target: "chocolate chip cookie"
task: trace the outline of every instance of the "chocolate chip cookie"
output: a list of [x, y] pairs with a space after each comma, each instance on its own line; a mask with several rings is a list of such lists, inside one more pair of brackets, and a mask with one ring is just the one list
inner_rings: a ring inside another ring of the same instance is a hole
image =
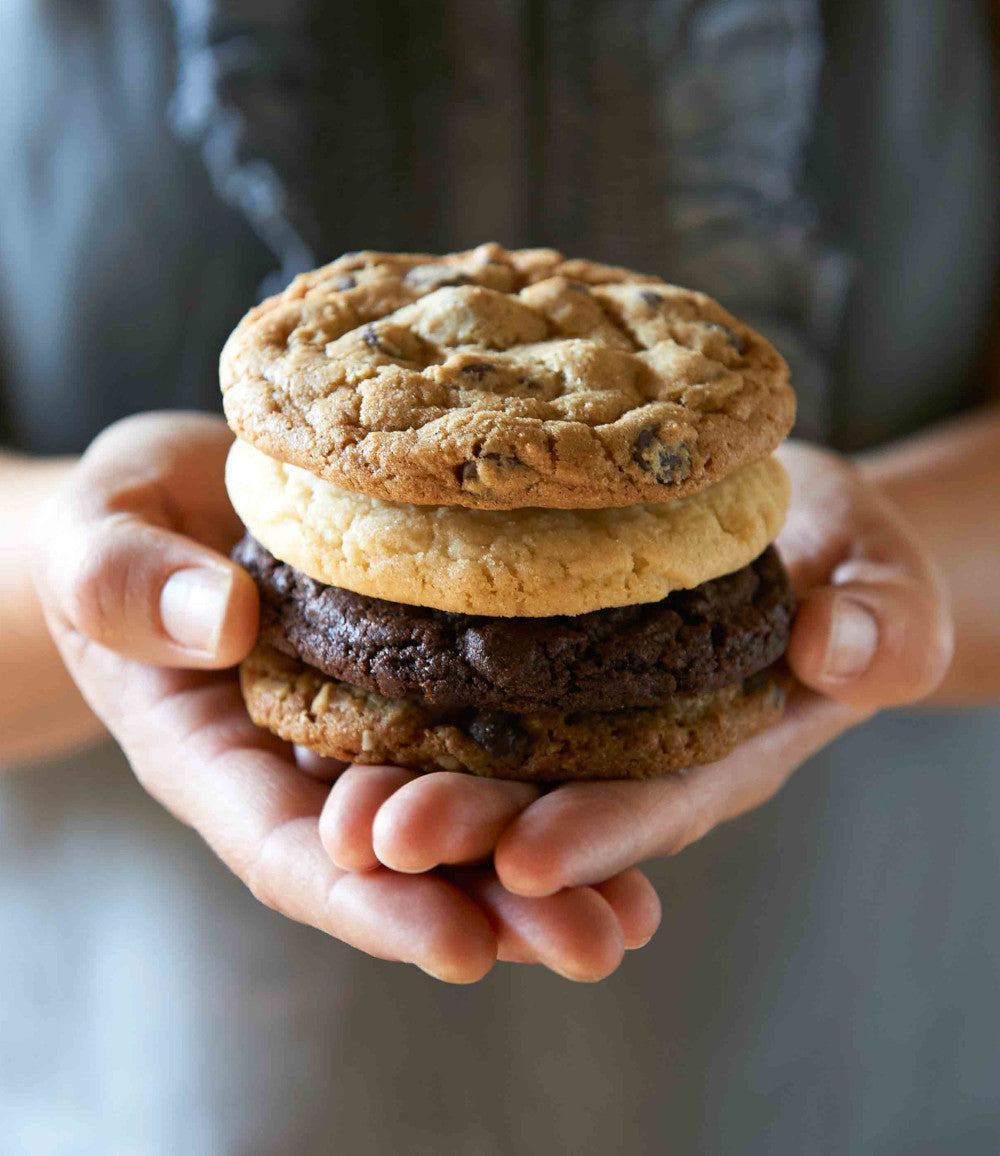
[[768, 456], [793, 425], [795, 406], [786, 364], [773, 346], [705, 295], [648, 276], [588, 261], [567, 259], [554, 250], [513, 250], [489, 243], [469, 252], [441, 256], [355, 252], [296, 279], [285, 292], [260, 304], [236, 327], [221, 356], [221, 377], [226, 415], [237, 436], [266, 453], [351, 491], [391, 501], [499, 510], [526, 507], [605, 508], [672, 501], [705, 489], [740, 467]]

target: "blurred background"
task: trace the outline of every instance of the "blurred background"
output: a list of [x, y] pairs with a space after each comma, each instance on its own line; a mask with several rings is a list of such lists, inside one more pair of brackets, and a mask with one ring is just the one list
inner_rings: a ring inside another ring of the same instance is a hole
[[[987, 0], [513, 0], [406, 3], [401, 0], [2, 0], [0, 13], [0, 434], [8, 451], [75, 455], [110, 421], [159, 407], [219, 410], [217, 355], [245, 309], [297, 273], [354, 248], [452, 251], [492, 239], [632, 266], [708, 292], [772, 339], [790, 362], [802, 409], [797, 434], [852, 452], [922, 429], [989, 396], [1000, 236], [1000, 135], [994, 5]], [[776, 801], [651, 871], [665, 908], [659, 936], [595, 989], [531, 969], [500, 966], [474, 989], [449, 989], [405, 968], [372, 960], [260, 907], [198, 841], [143, 793], [110, 743], [0, 775], [0, 1150], [15, 1153], [459, 1153], [995, 1153], [1000, 1147], [1000, 938], [995, 903], [1000, 831], [1000, 716], [990, 710], [885, 715], [836, 743], [801, 771]]]

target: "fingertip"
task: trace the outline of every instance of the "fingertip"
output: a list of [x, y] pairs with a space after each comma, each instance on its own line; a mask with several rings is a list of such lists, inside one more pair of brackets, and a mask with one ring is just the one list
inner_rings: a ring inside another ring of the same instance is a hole
[[234, 646], [244, 657], [255, 644], [259, 629], [259, 617], [260, 600], [257, 585], [249, 573], [236, 563], [229, 563], [233, 566], [234, 576], [234, 583], [230, 606], [232, 633], [234, 640]]
[[460, 956], [446, 947], [436, 953], [432, 961], [415, 964], [419, 969], [432, 978], [444, 983], [466, 986], [479, 982], [491, 971], [497, 959], [495, 946], [490, 946], [485, 939], [481, 944], [470, 946], [468, 942], [463, 943]]
[[252, 578], [226, 556], [239, 528], [222, 484], [221, 465], [231, 434], [218, 417], [174, 413], [138, 415], [108, 427], [96, 439], [39, 513], [33, 562], [40, 596], [55, 624], [131, 659], [158, 666], [216, 669], [239, 662], [254, 646], [258, 625], [258, 597]]
[[585, 935], [568, 935], [558, 946], [558, 955], [546, 963], [564, 977], [578, 983], [597, 983], [607, 978], [622, 964], [626, 950], [626, 940], [622, 927], [611, 906], [597, 890], [591, 887], [579, 887], [562, 893], [566, 901], [578, 909], [581, 916], [585, 910], [590, 925]]
[[386, 766], [365, 766], [354, 764], [344, 770], [333, 785], [320, 816], [319, 828], [322, 845], [335, 865], [346, 871], [370, 871], [381, 865], [374, 848], [373, 832], [374, 822], [380, 807], [393, 793], [412, 779], [415, 774], [401, 768]]
[[621, 926], [626, 949], [633, 950], [643, 947], [650, 941], [658, 929], [662, 918], [662, 908], [658, 894], [649, 879], [637, 868], [631, 868], [602, 883], [593, 885], [595, 890], [609, 903]]
[[542, 898], [550, 896], [559, 891], [562, 884], [552, 850], [534, 842], [520, 827], [520, 820], [516, 820], [500, 838], [494, 853], [494, 863], [498, 877], [505, 888], [513, 894], [527, 898]]
[[501, 958], [521, 962], [537, 962], [563, 977], [576, 982], [596, 982], [611, 974], [621, 963], [625, 950], [625, 935], [613, 908], [598, 891], [589, 887], [568, 888], [550, 896], [536, 899], [521, 897], [508, 891], [493, 873], [484, 869], [459, 869], [450, 876], [488, 912], [495, 928], [498, 953]]
[[423, 875], [410, 880], [415, 887], [447, 886], [453, 905], [449, 918], [438, 919], [429, 929], [418, 958], [413, 960], [419, 968], [440, 981], [454, 984], [465, 985], [478, 982], [491, 970], [497, 958], [497, 938], [491, 923], [475, 901], [460, 888], [435, 876]]
[[794, 673], [805, 685], [826, 696], [865, 711], [915, 702], [934, 691], [950, 667], [954, 644], [951, 617], [939, 593], [901, 576], [886, 581], [869, 583], [853, 582], [816, 589], [802, 599], [787, 651], [787, 659]]
[[249, 574], [238, 566], [225, 560], [206, 556], [203, 563], [179, 568], [168, 574], [160, 590], [158, 605], [160, 628], [168, 643], [186, 653], [169, 656], [172, 665], [183, 663], [186, 657], [190, 665], [200, 668], [226, 668], [244, 659], [255, 644], [259, 623], [259, 602], [256, 586]]
[[502, 832], [523, 808], [537, 798], [538, 789], [526, 784], [479, 778], [464, 773], [440, 771], [420, 775], [399, 790], [381, 806], [373, 824], [373, 844], [380, 861], [392, 869], [408, 873], [427, 871], [439, 865], [474, 862], [492, 853]]
[[794, 624], [786, 652], [786, 660], [797, 678], [807, 686], [822, 691], [829, 679], [827, 669], [833, 652], [833, 666], [843, 668], [857, 663], [860, 656], [862, 669], [868, 665], [877, 645], [877, 623], [868, 614], [868, 619], [875, 631], [874, 641], [862, 639], [870, 648], [866, 657], [855, 645], [848, 654], [836, 655], [836, 615], [839, 593], [831, 587], [823, 587], [800, 598]]
[[410, 963], [443, 982], [468, 985], [486, 976], [496, 959], [497, 945], [493, 928], [482, 910], [462, 889], [437, 875], [401, 876], [382, 868], [368, 873], [349, 872], [342, 875], [331, 890], [327, 906], [327, 925], [332, 933], [369, 953]]
[[404, 874], [419, 874], [438, 866], [438, 859], [428, 845], [428, 823], [433, 821], [434, 804], [438, 793], [428, 780], [434, 777], [431, 773], [403, 784], [380, 805], [372, 820], [371, 838], [374, 854], [385, 867]]
[[242, 567], [229, 562], [230, 581], [228, 598], [220, 619], [213, 646], [208, 651], [215, 664], [221, 668], [229, 667], [243, 660], [250, 652], [256, 643], [259, 630], [259, 596], [257, 587], [251, 576]]
[[230, 666], [245, 657], [255, 643], [258, 626], [258, 594], [251, 576], [221, 554], [181, 534], [145, 522], [133, 515], [110, 515], [70, 536], [61, 553], [49, 545], [44, 585], [57, 618], [76, 633], [131, 659], [158, 666], [215, 669]]
[[530, 898], [542, 898], [553, 895], [565, 887], [591, 881], [573, 875], [574, 863], [578, 868], [581, 849], [589, 843], [595, 833], [592, 822], [595, 801], [604, 818], [613, 810], [601, 806], [603, 784], [574, 784], [543, 796], [524, 811], [507, 827], [498, 840], [494, 853], [495, 870], [504, 887], [514, 894]]

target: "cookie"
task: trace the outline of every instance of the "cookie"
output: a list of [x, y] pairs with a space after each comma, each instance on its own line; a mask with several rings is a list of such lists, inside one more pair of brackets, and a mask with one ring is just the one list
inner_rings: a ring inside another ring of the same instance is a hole
[[776, 667], [709, 694], [677, 697], [660, 706], [605, 712], [548, 712], [517, 714], [491, 710], [441, 711], [412, 699], [390, 699], [330, 678], [261, 643], [241, 666], [241, 686], [253, 722], [328, 757], [371, 764], [393, 763], [422, 770], [468, 771], [479, 775], [540, 782], [592, 779], [648, 778], [722, 757], [743, 741], [780, 719], [786, 695], [787, 677]]
[[523, 507], [604, 508], [673, 501], [694, 494], [771, 453], [791, 427], [796, 409], [785, 362], [770, 344], [707, 296], [618, 268], [565, 258], [553, 250], [508, 251], [493, 243], [447, 257], [357, 252], [297, 278], [283, 294], [264, 301], [244, 318], [225, 345], [220, 370], [226, 416], [237, 435], [269, 455], [346, 489], [387, 501], [499, 510]]
[[788, 478], [778, 460], [770, 457], [743, 467], [697, 495], [670, 503], [650, 503], [619, 509], [525, 509], [497, 511], [391, 503], [346, 491], [296, 466], [281, 463], [237, 440], [228, 458], [226, 482], [234, 507], [251, 534], [275, 556], [322, 583], [387, 600], [460, 613], [536, 617], [584, 613], [610, 607], [659, 601], [675, 589], [691, 588], [747, 565], [777, 536], [788, 506]]
[[261, 594], [261, 639], [274, 649], [297, 658], [326, 675], [390, 698], [416, 697], [436, 708], [494, 708], [517, 712], [560, 711], [604, 711], [655, 705], [672, 696], [705, 694], [741, 680], [771, 665], [785, 650], [795, 603], [789, 581], [776, 551], [771, 547], [744, 569], [651, 604], [550, 618], [497, 618], [456, 614], [376, 599], [320, 584], [277, 559], [247, 535], [232, 555], [254, 577]]

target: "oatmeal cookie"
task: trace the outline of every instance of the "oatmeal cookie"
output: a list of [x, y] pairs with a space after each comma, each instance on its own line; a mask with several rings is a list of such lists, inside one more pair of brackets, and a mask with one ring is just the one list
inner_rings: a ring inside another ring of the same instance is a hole
[[391, 763], [427, 771], [440, 770], [465, 771], [484, 776], [541, 782], [593, 779], [647, 778], [722, 758], [743, 741], [776, 722], [783, 711], [788, 683], [785, 673], [775, 667], [706, 695], [676, 697], [660, 706], [607, 712], [546, 712], [523, 714], [486, 710], [444, 713], [414, 699], [392, 699], [334, 680], [261, 643], [241, 665], [241, 686], [253, 722], [320, 754], [347, 761], [375, 764]]

